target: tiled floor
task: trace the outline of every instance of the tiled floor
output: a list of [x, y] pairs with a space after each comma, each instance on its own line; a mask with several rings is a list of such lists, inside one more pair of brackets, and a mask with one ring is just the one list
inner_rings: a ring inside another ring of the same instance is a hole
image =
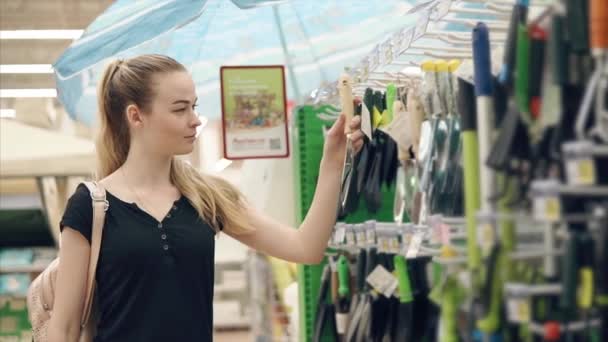
[[253, 341], [253, 337], [248, 330], [237, 330], [233, 331], [216, 331], [214, 337], [214, 342], [248, 342]]

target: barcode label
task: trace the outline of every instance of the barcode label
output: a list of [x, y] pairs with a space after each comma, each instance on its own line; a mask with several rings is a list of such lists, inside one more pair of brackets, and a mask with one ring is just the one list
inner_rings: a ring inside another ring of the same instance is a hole
[[282, 149], [282, 145], [281, 140], [280, 138], [272, 138], [274, 139], [269, 139], [270, 145], [270, 149], [273, 150], [278, 150]]

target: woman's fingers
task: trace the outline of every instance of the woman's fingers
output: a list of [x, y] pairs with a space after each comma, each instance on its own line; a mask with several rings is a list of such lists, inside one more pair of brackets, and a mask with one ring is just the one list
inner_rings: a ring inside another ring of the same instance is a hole
[[350, 138], [353, 143], [363, 140], [364, 134], [361, 130], [355, 130], [357, 131], [352, 131], [354, 132], [350, 134]]
[[353, 142], [353, 150], [356, 152], [354, 153], [359, 153], [363, 146], [364, 142], [362, 139], [355, 142]]
[[354, 132], [359, 130], [361, 125], [361, 117], [357, 115], [352, 118], [349, 124], [350, 129]]

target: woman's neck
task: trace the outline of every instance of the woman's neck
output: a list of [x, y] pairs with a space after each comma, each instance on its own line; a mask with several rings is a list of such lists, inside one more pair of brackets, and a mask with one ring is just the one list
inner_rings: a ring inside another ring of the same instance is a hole
[[129, 153], [125, 162], [121, 167], [125, 177], [128, 177], [127, 181], [133, 186], [137, 188], [155, 188], [169, 186], [171, 185], [170, 174], [171, 165], [172, 161], [172, 157], [155, 155], [147, 151], [142, 151], [135, 146], [131, 146]]

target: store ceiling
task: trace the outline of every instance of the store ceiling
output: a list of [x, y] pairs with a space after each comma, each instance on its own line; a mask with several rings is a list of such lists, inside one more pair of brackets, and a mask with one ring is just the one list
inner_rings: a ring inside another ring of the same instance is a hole
[[[65, 113], [62, 106], [54, 96], [31, 95], [31, 91], [55, 91], [55, 82], [51, 70], [45, 71], [46, 67], [54, 63], [62, 53], [72, 42], [71, 38], [55, 39], [7, 39], [8, 36], [18, 33], [24, 34], [23, 30], [35, 30], [33, 36], [42, 36], [41, 30], [83, 30], [113, 2], [109, 0], [1, 0], [0, 5], [0, 80], [0, 116], [15, 115], [16, 119], [35, 126], [63, 131], [69, 134], [76, 134], [88, 138], [92, 137], [92, 130], [71, 121]], [[221, 158], [221, 142], [216, 131], [220, 129], [219, 122], [209, 122], [207, 130], [209, 138], [202, 142], [201, 161], [208, 165], [204, 168], [214, 171], [214, 166]], [[238, 177], [234, 172], [241, 163], [234, 163], [224, 171], [229, 178]], [[23, 65], [30, 65], [24, 73], [18, 69]], [[24, 95], [30, 93], [29, 97]]]
[[34, 89], [55, 89], [55, 84], [52, 73], [36, 72], [18, 73], [18, 70], [6, 70], [16, 65], [50, 65], [57, 59], [65, 48], [71, 43], [71, 39], [5, 39], [6, 36], [16, 30], [82, 30], [111, 4], [111, 0], [84, 1], [80, 0], [2, 0], [0, 4], [0, 29], [4, 33], [0, 40], [0, 63], [3, 67], [0, 76], [0, 109], [3, 109], [3, 115], [10, 115], [13, 109], [19, 120], [38, 126], [47, 127], [52, 126], [56, 119], [62, 116], [62, 109], [54, 97], [20, 97]]

